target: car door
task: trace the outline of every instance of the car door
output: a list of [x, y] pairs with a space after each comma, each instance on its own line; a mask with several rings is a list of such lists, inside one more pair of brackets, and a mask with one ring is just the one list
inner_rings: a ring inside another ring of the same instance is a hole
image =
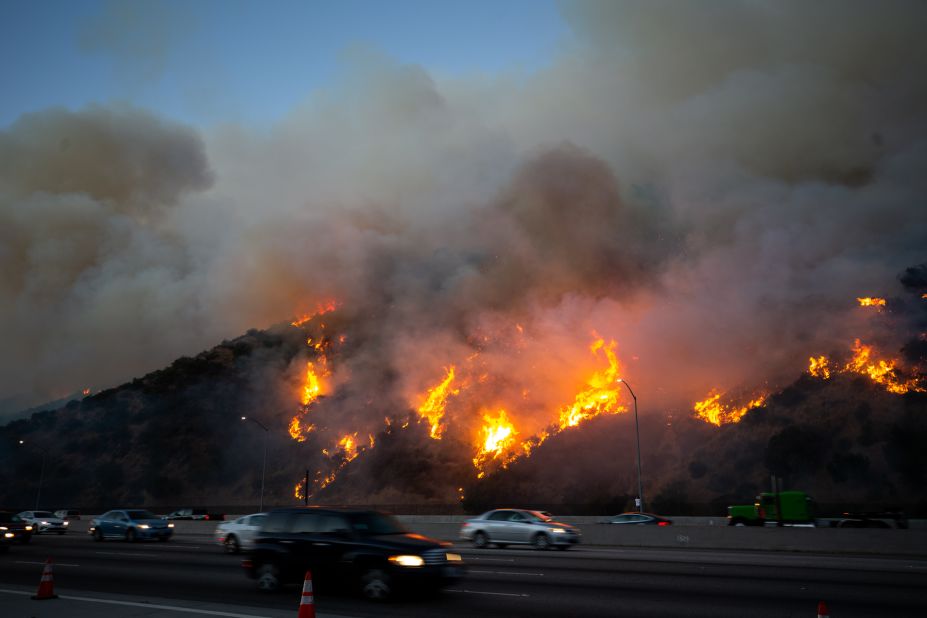
[[240, 528], [240, 537], [245, 545], [249, 547], [252, 546], [257, 535], [261, 528], [262, 523], [266, 517], [266, 515], [254, 515], [244, 518], [243, 524]]
[[487, 529], [491, 541], [506, 542], [511, 542], [511, 532], [509, 520], [514, 511], [508, 510], [499, 510], [490, 514], [487, 523]]
[[515, 511], [509, 517], [507, 529], [508, 538], [507, 540], [518, 543], [528, 543], [534, 529], [526, 516], [519, 512]]

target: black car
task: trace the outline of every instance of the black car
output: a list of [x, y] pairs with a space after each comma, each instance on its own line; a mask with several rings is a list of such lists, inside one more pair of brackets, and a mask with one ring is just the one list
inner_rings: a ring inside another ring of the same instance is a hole
[[210, 510], [198, 508], [183, 508], [175, 511], [165, 516], [164, 519], [173, 520], [193, 520], [216, 521], [221, 521], [225, 519], [225, 515], [221, 513], [210, 512]]
[[261, 590], [272, 591], [287, 583], [301, 582], [307, 571], [311, 571], [315, 588], [323, 591], [348, 585], [369, 599], [380, 600], [388, 598], [396, 591], [414, 587], [435, 589], [458, 580], [463, 574], [464, 568], [460, 555], [446, 551], [450, 544], [408, 532], [394, 517], [377, 511], [310, 507], [295, 507], [271, 511], [256, 538], [254, 548], [242, 563], [249, 576], [256, 579]]
[[10, 542], [16, 542], [25, 544], [30, 542], [34, 531], [33, 526], [14, 513], [4, 511], [0, 511], [0, 538], [4, 539]]
[[648, 525], [667, 526], [672, 525], [672, 520], [651, 513], [629, 512], [614, 516], [601, 522], [603, 524], [630, 525]]

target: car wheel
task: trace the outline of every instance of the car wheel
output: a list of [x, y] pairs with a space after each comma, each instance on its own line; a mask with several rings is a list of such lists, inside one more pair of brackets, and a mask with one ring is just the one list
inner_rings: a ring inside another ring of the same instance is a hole
[[257, 581], [259, 590], [263, 592], [276, 592], [281, 586], [280, 571], [276, 565], [272, 564], [262, 564], [257, 571]]
[[227, 553], [234, 554], [239, 553], [240, 549], [240, 544], [235, 535], [229, 535], [225, 541], [224, 545]]
[[136, 533], [134, 529], [133, 528], [129, 528], [126, 533], [125, 538], [126, 542], [135, 542], [137, 537], [136, 538]]
[[488, 547], [489, 543], [488, 536], [483, 532], [476, 532], [473, 537], [473, 544], [475, 548], [482, 549]]
[[94, 540], [98, 542], [102, 542], [104, 539], [102, 531], [98, 528], [94, 531], [93, 538]]
[[551, 547], [551, 543], [549, 538], [544, 533], [538, 533], [533, 539], [532, 543], [536, 550], [547, 550]]
[[362, 573], [360, 580], [361, 593], [366, 599], [376, 601], [383, 601], [389, 598], [392, 594], [392, 584], [391, 577], [384, 570], [377, 568], [371, 568]]

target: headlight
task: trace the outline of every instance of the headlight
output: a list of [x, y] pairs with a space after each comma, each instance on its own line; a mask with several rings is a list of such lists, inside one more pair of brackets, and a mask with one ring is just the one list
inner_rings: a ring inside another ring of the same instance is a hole
[[168, 523], [167, 527], [170, 528], [174, 528], [174, 524], [172, 523]]
[[568, 531], [567, 530], [560, 528], [549, 528], [550, 532], [555, 533], [565, 533]]
[[41, 525], [48, 525], [48, 522], [46, 521], [40, 521]]
[[424, 560], [421, 556], [415, 555], [398, 555], [394, 556], [390, 556], [389, 561], [394, 564], [405, 567], [420, 567], [424, 565]]
[[32, 525], [26, 525], [25, 528], [26, 531], [32, 531], [33, 528]]
[[0, 526], [0, 530], [4, 530], [2, 531], [8, 530], [8, 527], [4, 526]]
[[462, 559], [461, 555], [453, 553], [446, 553], [446, 560], [450, 562], [453, 562], [462, 561]]
[[16, 535], [13, 534], [15, 533], [8, 532], [4, 533], [4, 535], [5, 538], [12, 538]]
[[139, 526], [138, 524], [138, 528], [143, 529], [148, 529], [151, 527], [147, 524], [140, 524]]
[[64, 521], [63, 524], [64, 526], [68, 526], [69, 524], [69, 522], [68, 521]]

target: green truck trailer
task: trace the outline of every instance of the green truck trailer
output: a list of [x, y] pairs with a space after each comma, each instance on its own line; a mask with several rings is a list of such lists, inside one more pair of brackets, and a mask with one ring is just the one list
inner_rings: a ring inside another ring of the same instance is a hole
[[803, 491], [782, 491], [777, 493], [772, 492], [762, 493], [756, 497], [755, 503], [751, 505], [737, 505], [728, 507], [728, 524], [732, 526], [761, 526], [769, 524], [814, 524], [814, 517], [813, 500]]

